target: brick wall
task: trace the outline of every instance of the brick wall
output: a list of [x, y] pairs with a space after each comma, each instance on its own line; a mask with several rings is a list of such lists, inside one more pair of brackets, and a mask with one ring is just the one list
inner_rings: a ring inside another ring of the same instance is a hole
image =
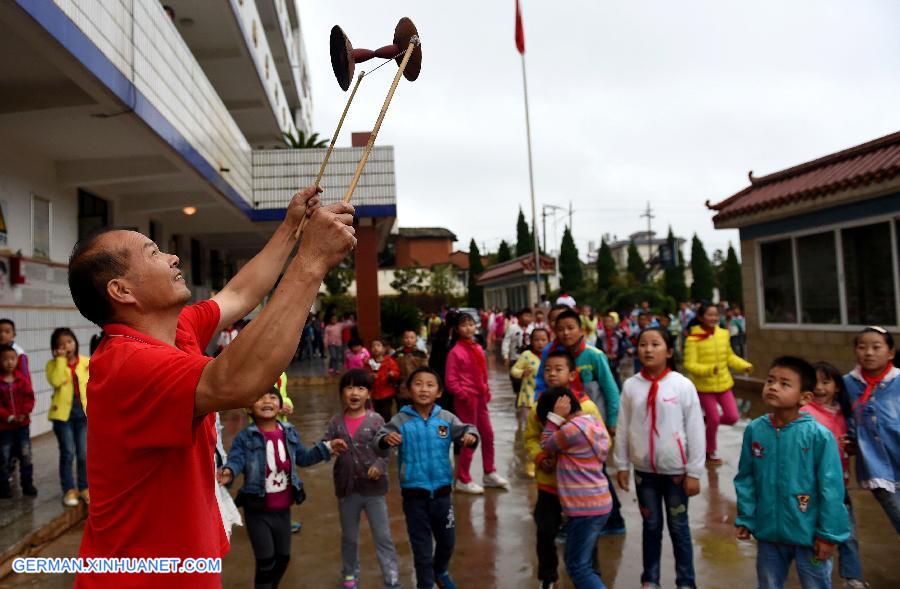
[[402, 268], [418, 266], [425, 267], [430, 267], [436, 264], [444, 264], [449, 263], [452, 250], [452, 241], [448, 239], [411, 239], [398, 237], [395, 244], [396, 260], [396, 266]]

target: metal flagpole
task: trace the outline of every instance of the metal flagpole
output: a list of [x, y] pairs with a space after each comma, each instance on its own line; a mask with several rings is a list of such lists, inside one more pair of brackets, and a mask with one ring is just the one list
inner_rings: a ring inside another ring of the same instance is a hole
[[524, 51], [521, 54], [525, 113], [528, 156], [528, 163], [530, 187], [532, 215], [532, 231], [534, 244], [535, 278], [537, 285], [537, 292], [538, 304], [540, 304], [542, 291], [541, 278], [540, 252], [537, 229], [537, 221], [536, 204], [534, 188], [530, 120], [527, 87], [527, 82]]

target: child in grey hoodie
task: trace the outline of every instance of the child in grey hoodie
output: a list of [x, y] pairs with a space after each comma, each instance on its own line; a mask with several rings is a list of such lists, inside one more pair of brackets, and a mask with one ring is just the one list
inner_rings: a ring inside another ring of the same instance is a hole
[[364, 370], [349, 370], [341, 379], [339, 389], [344, 412], [331, 418], [324, 436], [324, 440], [343, 439], [350, 449], [334, 462], [334, 484], [339, 503], [342, 539], [342, 588], [353, 589], [359, 587], [359, 565], [358, 544], [361, 513], [365, 510], [376, 548], [376, 552], [386, 589], [395, 589], [400, 587], [396, 550], [391, 535], [385, 496], [388, 490], [387, 459], [378, 455], [373, 443], [376, 434], [384, 423], [383, 418], [371, 409], [370, 398], [373, 386], [372, 376]]

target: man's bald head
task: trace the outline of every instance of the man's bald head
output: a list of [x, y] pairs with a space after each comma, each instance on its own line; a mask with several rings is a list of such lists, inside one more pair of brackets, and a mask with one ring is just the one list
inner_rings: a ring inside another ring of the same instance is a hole
[[84, 317], [102, 327], [113, 319], [113, 309], [107, 293], [107, 285], [111, 280], [125, 276], [128, 271], [128, 250], [126, 243], [132, 231], [115, 228], [105, 228], [90, 235], [76, 244], [69, 259], [69, 284], [72, 297], [77, 308]]

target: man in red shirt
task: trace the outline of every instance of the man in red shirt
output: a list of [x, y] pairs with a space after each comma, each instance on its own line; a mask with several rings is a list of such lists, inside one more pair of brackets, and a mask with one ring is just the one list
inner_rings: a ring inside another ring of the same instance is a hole
[[[79, 555], [84, 558], [221, 558], [229, 548], [215, 494], [215, 411], [249, 406], [276, 381], [296, 349], [305, 320], [325, 273], [344, 258], [355, 245], [351, 206], [339, 203], [324, 208], [319, 205], [316, 189], [310, 187], [297, 194], [288, 206], [286, 218], [265, 247], [213, 298], [188, 307], [191, 296], [179, 267], [179, 257], [161, 252], [153, 241], [135, 231], [109, 230], [77, 243], [69, 262], [69, 284], [78, 311], [104, 329], [106, 335], [93, 356], [88, 391], [88, 465], [92, 499]], [[75, 587], [221, 587], [220, 574], [78, 574]], [[294, 233], [306, 211], [311, 215], [303, 241], [265, 308], [215, 360], [202, 354], [213, 335], [251, 311], [271, 291], [295, 243]]]

